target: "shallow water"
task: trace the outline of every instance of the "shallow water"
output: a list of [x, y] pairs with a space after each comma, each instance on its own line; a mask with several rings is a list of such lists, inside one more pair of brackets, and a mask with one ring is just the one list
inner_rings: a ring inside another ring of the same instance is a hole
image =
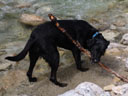
[[[20, 24], [17, 20], [20, 18], [15, 16], [18, 14], [16, 13], [21, 14], [27, 12], [36, 14], [48, 19], [48, 18], [47, 14], [52, 13], [54, 14], [61, 19], [85, 19], [85, 20], [94, 16], [101, 12], [102, 12], [106, 11], [111, 3], [115, 2], [115, 0], [80, 0], [45, 0], [36, 0], [31, 7], [35, 7], [38, 6], [38, 7], [35, 11], [31, 12], [31, 8], [25, 9], [14, 9], [13, 6], [14, 6], [16, 1], [14, 0], [8, 1], [10, 0], [6, 0], [5, 3], [7, 3], [7, 6], [3, 7], [0, 7], [0, 13], [4, 12], [7, 13], [10, 11], [12, 11], [11, 14], [12, 15], [6, 15], [2, 20], [1, 18], [0, 27], [0, 44], [2, 43], [15, 41], [21, 39], [28, 38], [28, 34], [26, 37], [26, 33], [23, 32], [25, 31], [27, 32], [26, 28]], [[39, 11], [40, 7], [42, 7], [41, 10], [42, 12]], [[35, 1], [33, 0], [28, 0], [28, 2], [31, 1]], [[0, 0], [2, 1], [4, 0]], [[11, 9], [12, 7], [12, 10]]]

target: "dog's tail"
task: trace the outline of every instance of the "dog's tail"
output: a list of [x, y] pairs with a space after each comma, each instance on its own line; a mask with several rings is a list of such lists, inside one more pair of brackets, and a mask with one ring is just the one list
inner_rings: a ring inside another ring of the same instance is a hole
[[23, 50], [17, 55], [15, 56], [9, 56], [4, 59], [6, 59], [12, 61], [19, 61], [23, 59], [26, 55], [28, 51], [35, 41], [35, 39], [31, 38], [30, 38], [27, 43]]

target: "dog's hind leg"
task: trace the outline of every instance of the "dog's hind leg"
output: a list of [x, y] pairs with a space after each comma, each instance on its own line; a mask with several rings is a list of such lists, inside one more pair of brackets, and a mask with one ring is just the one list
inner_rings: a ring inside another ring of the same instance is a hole
[[72, 51], [72, 53], [74, 57], [76, 64], [77, 69], [83, 72], [89, 70], [89, 68], [83, 68], [82, 65], [81, 57], [80, 53], [81, 53], [79, 49], [78, 48], [74, 48]]
[[27, 73], [27, 76], [30, 82], [36, 82], [37, 80], [37, 78], [36, 77], [32, 77], [33, 70], [37, 60], [38, 60], [39, 54], [39, 50], [37, 49], [31, 48], [29, 51], [30, 64], [29, 69]]
[[51, 70], [50, 81], [54, 83], [56, 85], [61, 86], [59, 87], [64, 87], [68, 85], [65, 83], [61, 83], [57, 81], [57, 75], [56, 77], [57, 73], [57, 72], [59, 65], [59, 54], [57, 48], [52, 46], [51, 46], [47, 47], [47, 49], [45, 51], [45, 53], [43, 57], [44, 57], [44, 58], [48, 63], [51, 68]]

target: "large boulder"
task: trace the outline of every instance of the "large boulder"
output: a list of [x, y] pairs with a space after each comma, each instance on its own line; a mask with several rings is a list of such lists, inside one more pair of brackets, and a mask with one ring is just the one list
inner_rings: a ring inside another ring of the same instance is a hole
[[89, 82], [85, 82], [80, 84], [74, 89], [66, 92], [66, 93], [59, 95], [57, 96], [112, 96], [107, 92], [106, 92], [101, 88], [97, 85], [93, 83]]
[[22, 14], [20, 18], [20, 22], [28, 25], [36, 26], [45, 22], [47, 21], [41, 17], [34, 14]]

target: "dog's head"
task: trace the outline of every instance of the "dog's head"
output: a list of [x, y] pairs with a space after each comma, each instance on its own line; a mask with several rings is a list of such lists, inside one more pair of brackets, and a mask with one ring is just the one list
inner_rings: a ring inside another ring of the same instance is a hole
[[87, 41], [88, 50], [90, 51], [91, 55], [91, 59], [93, 63], [98, 63], [100, 60], [101, 56], [103, 56], [110, 42], [105, 39], [102, 35], [102, 34], [99, 33], [96, 37], [91, 39]]

